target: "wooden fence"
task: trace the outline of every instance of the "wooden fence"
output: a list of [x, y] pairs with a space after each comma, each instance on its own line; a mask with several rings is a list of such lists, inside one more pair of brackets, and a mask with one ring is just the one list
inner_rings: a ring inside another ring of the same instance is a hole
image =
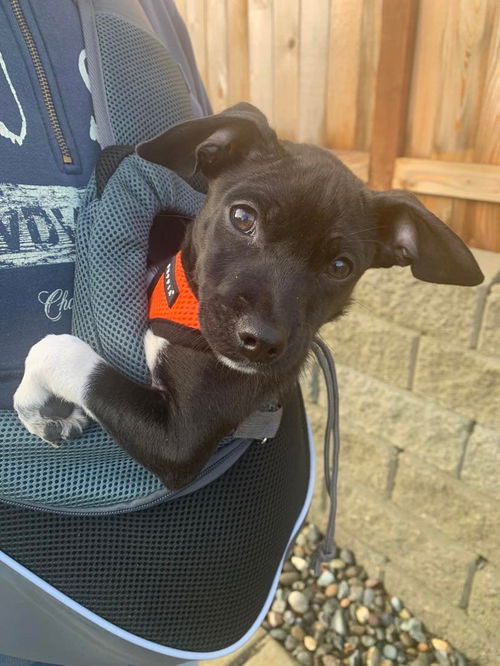
[[402, 187], [413, 191], [471, 245], [500, 252], [500, 0], [177, 0], [177, 5], [188, 26], [201, 72], [215, 111], [245, 99], [263, 110], [282, 138], [316, 143], [332, 149], [362, 178], [376, 189]]

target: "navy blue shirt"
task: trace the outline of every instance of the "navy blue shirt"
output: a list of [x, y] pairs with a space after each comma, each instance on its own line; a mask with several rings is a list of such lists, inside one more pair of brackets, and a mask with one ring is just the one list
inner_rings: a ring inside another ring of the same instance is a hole
[[[47, 334], [70, 332], [74, 265], [74, 229], [79, 200], [93, 169], [100, 148], [95, 137], [95, 122], [92, 116], [92, 102], [88, 86], [83, 39], [77, 8], [71, 0], [0, 0], [0, 409], [12, 408], [12, 396], [22, 377], [24, 359], [31, 345]], [[41, 82], [36, 71], [42, 64], [45, 81]], [[41, 93], [48, 90], [50, 99]]]

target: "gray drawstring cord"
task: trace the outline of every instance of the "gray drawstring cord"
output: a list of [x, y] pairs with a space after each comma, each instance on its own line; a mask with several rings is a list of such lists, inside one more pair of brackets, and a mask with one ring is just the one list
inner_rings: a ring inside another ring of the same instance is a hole
[[[339, 466], [340, 441], [339, 422], [339, 395], [335, 364], [329, 347], [317, 336], [312, 343], [312, 350], [315, 355], [324, 376], [327, 390], [327, 421], [325, 429], [323, 453], [324, 451], [324, 470], [325, 482], [330, 501], [330, 508], [326, 533], [322, 543], [313, 554], [311, 560], [311, 568], [316, 576], [320, 575], [322, 562], [333, 559], [336, 554], [336, 548], [334, 542], [337, 502], [337, 486]], [[333, 449], [331, 446], [333, 437]]]

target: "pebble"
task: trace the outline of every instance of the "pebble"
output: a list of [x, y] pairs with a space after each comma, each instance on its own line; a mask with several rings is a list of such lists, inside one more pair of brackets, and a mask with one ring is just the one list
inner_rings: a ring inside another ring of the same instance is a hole
[[280, 627], [283, 623], [283, 617], [284, 616], [279, 613], [274, 611], [270, 611], [267, 616], [267, 620], [269, 624], [272, 628]]
[[383, 648], [383, 653], [384, 657], [393, 661], [397, 658], [397, 649], [394, 645], [388, 644], [386, 644]]
[[338, 587], [336, 583], [331, 583], [333, 584], [328, 585], [325, 590], [325, 596], [329, 598], [334, 597], [337, 595]]
[[284, 646], [286, 650], [291, 652], [295, 649], [297, 645], [297, 641], [292, 635], [288, 635], [285, 640], [284, 642]]
[[355, 561], [354, 555], [352, 551], [348, 549], [344, 548], [343, 547], [340, 551], [340, 558], [348, 565], [354, 565]]
[[283, 599], [276, 599], [272, 605], [272, 611], [282, 614], [286, 611], [287, 605], [286, 601]]
[[348, 583], [344, 580], [342, 580], [339, 585], [338, 587], [337, 596], [339, 599], [343, 599], [343, 598], [348, 596], [350, 589]]
[[336, 570], [340, 569], [344, 569], [346, 565], [344, 561], [343, 560], [339, 558], [334, 558], [336, 559], [332, 559], [329, 563], [330, 568]]
[[360, 642], [360, 638], [357, 636], [353, 635], [349, 635], [347, 638], [348, 643], [354, 647], [352, 648], [355, 648], [359, 646]]
[[407, 620], [411, 618], [411, 613], [405, 608], [403, 608], [399, 613], [399, 617], [403, 620]]
[[293, 625], [290, 631], [290, 632], [293, 637], [298, 641], [301, 642], [305, 636], [305, 632], [302, 628], [302, 627], [298, 625]]
[[379, 666], [380, 658], [380, 653], [377, 647], [373, 646], [374, 647], [369, 648], [366, 654], [366, 666]]
[[349, 607], [351, 602], [350, 599], [346, 598], [345, 598], [340, 601], [340, 606], [343, 608], [347, 608]]
[[426, 637], [423, 631], [422, 623], [415, 618], [411, 618], [410, 620], [406, 621], [401, 624], [401, 629], [408, 632], [415, 641], [419, 643], [426, 643]]
[[369, 620], [370, 614], [369, 609], [364, 606], [359, 606], [361, 607], [357, 608], [355, 613], [357, 621], [361, 624], [365, 624]]
[[435, 651], [435, 653], [434, 654], [439, 664], [439, 666], [451, 666], [451, 662], [448, 656], [448, 653], [443, 651]]
[[374, 588], [379, 586], [380, 584], [380, 580], [376, 578], [368, 578], [365, 582], [365, 587], [370, 588]]
[[288, 598], [288, 603], [293, 610], [298, 613], [302, 614], [306, 613], [309, 607], [309, 601], [305, 595], [301, 592], [297, 590], [293, 590], [290, 594]]
[[412, 647], [415, 643], [415, 642], [410, 635], [406, 632], [402, 632], [398, 635], [401, 641], [405, 647]]
[[316, 617], [315, 613], [312, 611], [307, 611], [303, 616], [303, 621], [307, 623], [311, 623], [315, 621]]
[[304, 666], [312, 666], [313, 662], [312, 655], [311, 656], [308, 652], [304, 651], [299, 651], [296, 656], [297, 661]]
[[306, 536], [302, 531], [298, 536], [296, 540], [297, 545], [301, 546], [305, 546], [307, 543], [307, 538]]
[[[392, 607], [395, 611], [399, 613], [403, 608], [403, 605], [401, 601], [398, 597], [393, 596], [390, 600], [390, 603]], [[292, 559], [292, 564], [293, 562], [293, 557]]]
[[380, 619], [383, 625], [385, 626], [389, 626], [392, 622], [393, 619], [391, 615], [392, 614], [386, 613], [385, 612], [380, 615]]
[[336, 610], [338, 607], [338, 601], [335, 599], [328, 599], [323, 606], [323, 610], [326, 612], [333, 614]]
[[280, 642], [284, 642], [288, 636], [286, 631], [283, 629], [275, 628], [277, 629], [273, 629], [269, 632], [272, 637]]
[[361, 636], [365, 634], [366, 628], [360, 625], [356, 624], [350, 626], [350, 632], [356, 636]]
[[429, 645], [428, 647], [427, 643], [421, 642], [419, 644], [418, 642], [417, 648], [419, 651], [424, 653], [429, 651]]
[[431, 641], [433, 648], [437, 651], [447, 651], [449, 647], [448, 643], [445, 641], [441, 639], [437, 638], [432, 638]]
[[364, 588], [362, 600], [364, 605], [366, 606], [370, 606], [373, 602], [375, 594], [373, 589], [369, 588], [366, 588], [365, 590]]
[[304, 639], [304, 645], [309, 652], [313, 652], [316, 650], [317, 646], [317, 642], [314, 637], [306, 635]]
[[312, 543], [317, 543], [321, 537], [321, 535], [318, 529], [314, 524], [310, 524], [308, 528], [307, 529], [307, 541], [311, 542]]
[[317, 584], [321, 587], [327, 588], [325, 587], [327, 587], [334, 582], [335, 578], [332, 572], [331, 572], [327, 570], [321, 574], [317, 580]]
[[432, 657], [427, 654], [422, 653], [418, 655], [417, 659], [411, 662], [411, 666], [428, 666], [433, 662]]
[[366, 647], [370, 647], [376, 644], [376, 640], [373, 636], [365, 635], [361, 637], [361, 643]]
[[290, 624], [290, 625], [294, 623], [296, 619], [294, 613], [290, 610], [286, 610], [284, 614], [283, 615], [285, 623]]
[[324, 611], [320, 611], [318, 615], [319, 622], [326, 628], [330, 627], [332, 616], [328, 613]]
[[361, 653], [357, 650], [352, 653], [348, 659], [348, 666], [362, 666], [362, 662]]
[[322, 658], [321, 662], [322, 666], [338, 666], [340, 662], [333, 656], [329, 654], [325, 654]]
[[351, 588], [349, 595], [349, 598], [354, 601], [361, 601], [363, 597], [363, 593], [364, 593], [363, 587], [357, 585], [353, 585]]
[[296, 556], [292, 556], [291, 561], [292, 565], [300, 572], [307, 570], [308, 566], [308, 564], [306, 560], [302, 557]]
[[285, 572], [280, 575], [280, 577], [279, 581], [282, 586], [291, 586], [294, 582], [298, 581], [300, 577], [299, 573], [298, 573], [294, 571], [292, 572]]
[[347, 632], [347, 628], [345, 619], [343, 611], [339, 608], [335, 613], [332, 622], [332, 626], [333, 630], [342, 636], [345, 636]]
[[344, 640], [342, 636], [335, 635], [333, 639], [333, 644], [336, 649], [340, 652], [344, 652]]

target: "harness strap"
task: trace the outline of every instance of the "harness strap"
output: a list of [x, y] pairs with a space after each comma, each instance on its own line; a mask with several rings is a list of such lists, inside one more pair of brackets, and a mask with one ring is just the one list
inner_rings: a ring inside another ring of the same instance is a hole
[[200, 326], [198, 315], [199, 303], [188, 282], [184, 269], [182, 259], [182, 253], [178, 252], [167, 264], [157, 280], [151, 292], [149, 303], [149, 321], [166, 320], [200, 331]]

